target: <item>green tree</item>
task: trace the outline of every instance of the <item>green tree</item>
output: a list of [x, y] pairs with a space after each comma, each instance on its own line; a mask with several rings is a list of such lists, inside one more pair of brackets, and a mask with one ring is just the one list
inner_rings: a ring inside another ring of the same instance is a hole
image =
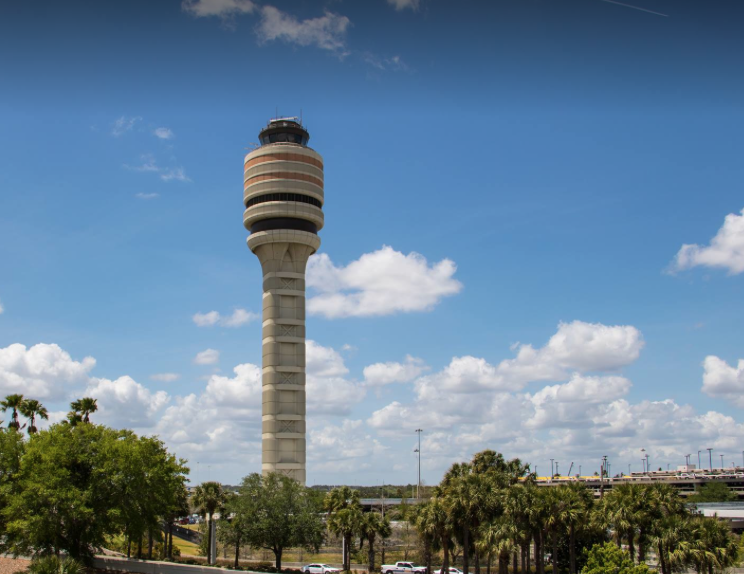
[[[153, 491], [152, 497], [160, 500], [141, 505], [139, 509], [148, 524], [157, 524], [158, 517], [163, 515], [161, 508], [169, 503], [173, 495], [173, 485], [183, 484], [185, 468], [169, 454], [157, 439], [139, 439], [130, 431], [117, 431], [102, 426], [57, 424], [47, 430], [36, 433], [26, 446], [19, 465], [14, 494], [0, 513], [6, 524], [6, 548], [16, 554], [45, 554], [65, 552], [74, 558], [89, 561], [96, 549], [102, 546], [108, 537], [120, 534], [134, 497], [126, 495], [125, 484], [131, 482], [145, 485]], [[137, 451], [145, 444], [160, 451], [160, 457], [141, 458], [128, 469], [123, 462], [137, 458]], [[144, 477], [159, 477], [163, 480]]]
[[615, 544], [608, 542], [601, 545], [595, 545], [588, 551], [586, 564], [580, 574], [648, 574], [652, 571], [644, 564], [635, 566], [628, 552], [624, 551]]
[[352, 539], [359, 533], [362, 519], [362, 512], [359, 492], [346, 486], [335, 488], [328, 493], [324, 501], [325, 510], [329, 513], [328, 523], [328, 529], [334, 534], [342, 537], [343, 543], [343, 567], [345, 571], [350, 571], [350, 556]]
[[19, 410], [22, 415], [28, 419], [28, 424], [27, 431], [29, 435], [35, 434], [38, 430], [35, 425], [37, 417], [43, 420], [48, 420], [48, 411], [38, 400], [32, 399], [27, 399], [22, 402]]
[[[8, 507], [9, 502], [18, 492], [21, 461], [26, 446], [22, 434], [9, 429], [0, 429], [0, 509]], [[5, 535], [6, 531], [7, 515], [0, 511], [0, 553], [7, 550]]]
[[276, 570], [281, 571], [283, 551], [288, 548], [299, 547], [317, 551], [323, 540], [323, 525], [319, 500], [310, 490], [291, 478], [277, 473], [270, 473], [265, 476], [255, 473], [244, 478], [232, 508], [235, 514], [234, 519], [244, 521], [246, 542], [253, 547], [270, 550], [274, 553]]
[[371, 573], [375, 570], [375, 558], [374, 545], [378, 536], [384, 540], [390, 536], [392, 532], [389, 519], [381, 516], [378, 512], [369, 512], [363, 515], [360, 525], [361, 548], [366, 540], [368, 544], [368, 572]]
[[11, 420], [8, 424], [8, 428], [18, 431], [22, 429], [22, 428], [18, 419], [18, 415], [24, 403], [24, 398], [22, 394], [12, 394], [5, 397], [4, 401], [0, 401], [0, 408], [4, 413], [11, 409]]
[[708, 482], [701, 487], [696, 493], [686, 499], [690, 502], [698, 503], [711, 502], [725, 502], [737, 500], [737, 496], [724, 482]]
[[226, 501], [226, 494], [219, 482], [211, 481], [200, 484], [196, 488], [191, 502], [200, 514], [207, 517], [208, 536], [207, 537], [207, 555], [211, 561], [210, 551], [212, 544], [212, 530], [211, 526], [214, 514], [222, 509]]

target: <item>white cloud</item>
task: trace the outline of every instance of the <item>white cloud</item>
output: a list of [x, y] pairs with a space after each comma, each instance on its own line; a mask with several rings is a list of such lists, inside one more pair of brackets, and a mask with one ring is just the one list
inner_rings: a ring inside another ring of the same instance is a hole
[[673, 270], [684, 270], [699, 266], [728, 269], [729, 274], [734, 275], [744, 272], [744, 208], [739, 216], [734, 213], [726, 215], [723, 226], [719, 230], [708, 246], [701, 246], [697, 244], [684, 244], [677, 254], [672, 266]]
[[382, 57], [370, 52], [364, 52], [362, 56], [363, 61], [379, 71], [406, 71], [409, 69], [407, 65], [400, 56], [396, 55], [391, 57]]
[[1, 302], [0, 303], [0, 314], [4, 313], [4, 309], [5, 310]]
[[160, 127], [153, 130], [153, 135], [160, 139], [171, 139], [174, 137], [174, 133], [169, 128], [165, 127]]
[[0, 348], [0, 394], [21, 393], [39, 399], [60, 399], [65, 397], [70, 386], [81, 385], [87, 381], [88, 373], [95, 365], [96, 361], [91, 357], [86, 357], [80, 362], [72, 360], [71, 356], [57, 345], [40, 343], [29, 348], [21, 344], [13, 344], [5, 348]]
[[218, 350], [210, 349], [206, 349], [206, 350], [198, 353], [193, 360], [194, 364], [201, 365], [208, 365], [215, 364], [219, 361], [219, 357], [220, 353]]
[[143, 119], [139, 116], [128, 117], [123, 116], [117, 119], [116, 119], [112, 127], [111, 134], [118, 137], [132, 130], [136, 124]]
[[211, 311], [207, 313], [197, 313], [192, 316], [193, 321], [198, 327], [212, 326], [218, 323], [220, 319], [220, 314], [216, 311]]
[[216, 311], [211, 311], [207, 313], [197, 313], [191, 317], [193, 321], [198, 327], [206, 327], [218, 324], [225, 327], [240, 327], [260, 318], [257, 314], [237, 307], [230, 316], [222, 316]]
[[145, 200], [150, 200], [159, 197], [159, 193], [137, 193], [135, 197]]
[[184, 0], [181, 5], [183, 10], [197, 17], [207, 17], [212, 16], [227, 17], [242, 14], [250, 14], [255, 10], [256, 6], [251, 0]]
[[154, 416], [171, 400], [165, 391], [152, 392], [128, 376], [124, 376], [114, 380], [92, 378], [84, 394], [97, 399], [99, 408], [96, 418], [105, 424], [116, 427], [150, 427], [154, 422]]
[[417, 10], [420, 4], [420, 0], [387, 0], [389, 4], [393, 6], [397, 11], [401, 11], [407, 9]]
[[346, 31], [350, 24], [349, 18], [326, 11], [323, 16], [300, 21], [295, 17], [272, 6], [264, 6], [261, 10], [261, 21], [257, 29], [259, 40], [263, 42], [279, 40], [303, 46], [315, 46], [319, 48], [338, 52], [344, 48]]
[[[137, 166], [132, 166], [124, 164], [125, 168], [135, 172], [154, 173], [158, 174], [161, 180], [166, 181], [172, 181], [191, 182], [191, 180], [185, 173], [182, 167], [176, 167], [166, 168], [159, 166], [155, 158], [150, 154], [142, 154], [141, 159], [142, 163]], [[145, 194], [138, 194], [138, 197], [148, 199], [151, 197], [144, 197]]]
[[174, 181], [189, 182], [193, 181], [185, 174], [183, 167], [176, 167], [174, 168], [160, 169], [160, 176], [161, 180], [166, 181]]
[[311, 340], [306, 340], [306, 372], [307, 394], [307, 408], [310, 413], [337, 416], [348, 415], [354, 405], [362, 401], [365, 395], [365, 390], [361, 385], [344, 377], [349, 373], [342, 356], [334, 349], [330, 347], [325, 347]]
[[570, 381], [564, 384], [547, 386], [532, 395], [525, 395], [535, 408], [534, 415], [525, 423], [532, 428], [548, 428], [565, 427], [572, 428], [593, 426], [593, 417], [596, 405], [610, 402], [627, 394], [632, 385], [628, 379], [619, 376], [589, 377], [574, 374]]
[[740, 407], [744, 407], [744, 359], [740, 359], [736, 367], [731, 366], [725, 361], [716, 356], [711, 355], [706, 357], [703, 363], [704, 370], [702, 391], [713, 397], [720, 397], [728, 400]]
[[361, 470], [370, 469], [380, 461], [380, 456], [389, 449], [384, 445], [365, 428], [363, 421], [346, 419], [340, 425], [326, 424], [319, 428], [311, 428], [308, 432], [308, 467], [311, 473], [325, 472], [355, 474]]
[[176, 373], [158, 373], [150, 376], [151, 380], [162, 382], [173, 382], [180, 379], [181, 375]]
[[411, 381], [423, 373], [428, 368], [422, 359], [407, 355], [404, 363], [395, 362], [377, 363], [365, 367], [363, 371], [365, 383], [371, 386], [381, 386], [396, 383], [405, 383]]
[[330, 318], [376, 316], [402, 312], [429, 311], [444, 297], [456, 294], [462, 289], [462, 284], [453, 277], [457, 267], [451, 260], [445, 259], [430, 266], [423, 256], [415, 252], [405, 255], [384, 245], [380, 250], [366, 254], [344, 267], [336, 267], [326, 253], [311, 257], [307, 272], [307, 285], [320, 293], [308, 299], [307, 308], [309, 313]]

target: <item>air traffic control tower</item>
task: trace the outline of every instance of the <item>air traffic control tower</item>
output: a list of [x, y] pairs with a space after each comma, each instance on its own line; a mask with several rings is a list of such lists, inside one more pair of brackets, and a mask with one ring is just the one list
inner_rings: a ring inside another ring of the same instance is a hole
[[263, 274], [262, 389], [262, 473], [279, 472], [306, 484], [306, 401], [305, 346], [306, 333], [305, 312], [305, 272], [308, 259], [320, 246], [318, 232], [323, 226], [323, 160], [318, 153], [308, 147], [309, 133], [296, 118], [278, 118], [270, 121], [259, 135], [260, 146], [245, 156], [244, 173], [244, 225], [250, 232], [247, 245], [260, 260]]

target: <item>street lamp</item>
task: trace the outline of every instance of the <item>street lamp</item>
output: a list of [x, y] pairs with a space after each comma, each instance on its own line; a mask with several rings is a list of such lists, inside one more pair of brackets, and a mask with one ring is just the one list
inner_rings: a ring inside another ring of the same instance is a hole
[[631, 465], [629, 462], [628, 467], [628, 475], [630, 476], [632, 474], [631, 471]]
[[[698, 450], [698, 465], [697, 469], [699, 470], [701, 467], [701, 457], [700, 459], [701, 450]], [[744, 455], [744, 450], [743, 452], [743, 457]]]
[[643, 471], [645, 474], [648, 470], [645, 465], [646, 460], [645, 453], [646, 452], [645, 448], [643, 448], [641, 449], [642, 455], [642, 459]]
[[558, 461], [556, 461], [555, 464], [555, 474], [559, 476], [560, 476], [559, 472], [558, 471]]
[[419, 428], [415, 431], [418, 436], [418, 448], [415, 450], [418, 454], [418, 471], [417, 494], [417, 500], [420, 500], [420, 496], [421, 474], [420, 470], [421, 464], [421, 444], [420, 440], [423, 430]]
[[554, 475], [554, 459], [552, 458], [550, 459], [551, 463], [551, 471], [550, 478], [552, 479]]
[[709, 469], [712, 473], [712, 448], [708, 448], [706, 449], [709, 453]]
[[724, 455], [722, 454], [720, 455], [721, 459], [721, 469], [725, 468], [724, 467], [724, 465], [723, 461]]
[[649, 455], [647, 452], [645, 456], [646, 462], [646, 468], [648, 473], [650, 473], [650, 466]]
[[686, 467], [689, 467], [689, 459], [691, 455], [690, 454], [686, 454], [688, 455], [685, 455], [686, 459]]

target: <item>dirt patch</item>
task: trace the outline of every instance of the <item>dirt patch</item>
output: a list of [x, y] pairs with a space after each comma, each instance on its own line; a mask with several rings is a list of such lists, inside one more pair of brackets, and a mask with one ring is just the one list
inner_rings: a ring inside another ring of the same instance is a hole
[[21, 572], [24, 572], [30, 563], [28, 560], [21, 559], [17, 559], [5, 557], [0, 556], [0, 574], [13, 574]]

